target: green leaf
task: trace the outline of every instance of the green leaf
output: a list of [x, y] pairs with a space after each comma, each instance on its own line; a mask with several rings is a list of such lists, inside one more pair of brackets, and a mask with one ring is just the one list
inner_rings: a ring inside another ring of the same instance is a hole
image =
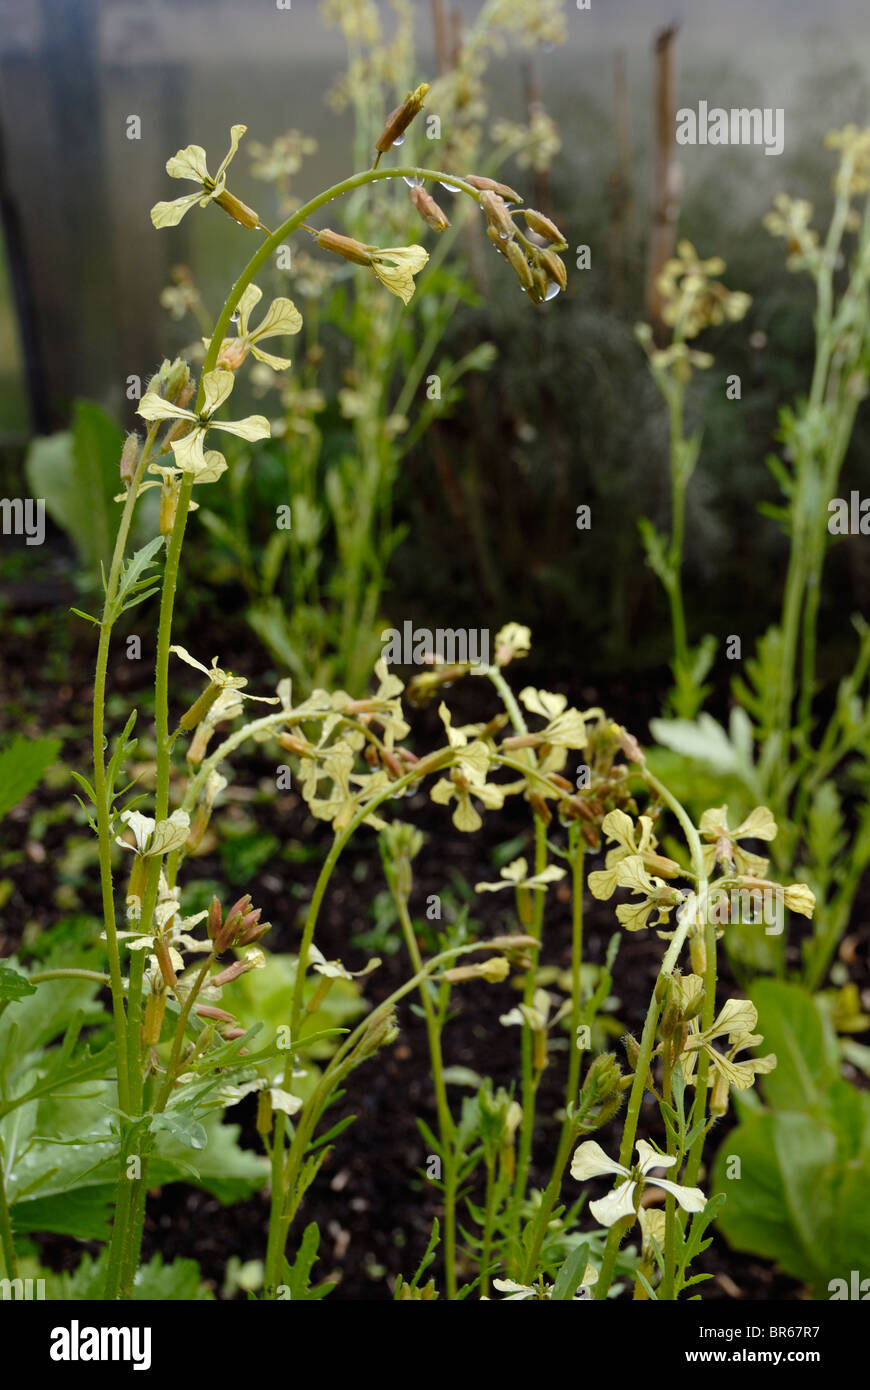
[[313, 1222], [306, 1227], [295, 1260], [291, 1266], [285, 1259], [283, 1269], [283, 1282], [287, 1287], [292, 1301], [319, 1301], [335, 1288], [335, 1283], [326, 1283], [312, 1287], [311, 1282], [311, 1271], [318, 1258], [320, 1234], [317, 1224]]
[[49, 513], [58, 526], [71, 537], [83, 566], [90, 571], [96, 570], [101, 562], [108, 564], [111, 555], [117, 507], [112, 498], [120, 487], [118, 469], [124, 438], [122, 431], [100, 407], [89, 401], [76, 401], [72, 430], [34, 441], [28, 450], [26, 472], [31, 492], [44, 500]]
[[0, 752], [0, 816], [4, 815], [34, 789], [46, 771], [57, 759], [61, 746], [60, 739], [28, 739], [19, 735], [10, 746]]
[[766, 1101], [778, 1109], [808, 1110], [823, 1099], [838, 1074], [839, 1056], [835, 1033], [824, 1013], [810, 994], [800, 986], [775, 980], [757, 980], [750, 990], [750, 996], [758, 1011], [758, 1032], [764, 1037], [763, 1052], [774, 1052], [777, 1058], [777, 1067], [763, 1078], [763, 1090]]
[[5, 964], [0, 964], [0, 1000], [17, 1000], [29, 995], [36, 993], [36, 987], [30, 983], [25, 975]]
[[588, 1263], [588, 1248], [584, 1242], [571, 1251], [562, 1266], [556, 1279], [551, 1296], [552, 1301], [564, 1301], [571, 1300], [581, 1282]]

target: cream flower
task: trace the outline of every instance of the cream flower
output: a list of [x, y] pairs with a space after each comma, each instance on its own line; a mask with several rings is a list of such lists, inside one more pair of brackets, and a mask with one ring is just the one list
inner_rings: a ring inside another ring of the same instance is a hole
[[191, 428], [183, 437], [171, 443], [178, 467], [183, 471], [199, 475], [209, 466], [204, 449], [204, 440], [209, 429], [215, 428], [250, 441], [261, 439], [270, 435], [269, 421], [263, 416], [255, 415], [236, 422], [214, 420], [213, 416], [230, 395], [234, 382], [233, 373], [223, 370], [215, 370], [203, 376], [204, 403], [202, 410], [198, 412], [179, 407], [166, 400], [155, 392], [147, 391], [136, 411], [147, 421], [173, 420], [190, 422]]
[[[228, 690], [241, 692], [247, 685], [247, 678], [235, 677], [230, 673], [223, 670], [217, 665], [218, 657], [213, 658], [211, 667], [207, 667], [191, 656], [189, 652], [182, 645], [173, 645], [168, 649], [190, 666], [208, 677], [212, 685], [217, 686], [222, 692]], [[240, 700], [253, 700], [264, 703], [280, 704], [280, 697], [261, 697], [246, 693], [238, 696]]]
[[339, 979], [350, 981], [356, 978], [361, 978], [377, 968], [381, 963], [379, 958], [371, 958], [362, 970], [353, 972], [346, 969], [339, 959], [330, 961], [325, 958], [320, 950], [312, 943], [309, 948], [308, 958], [311, 968], [326, 978]]
[[198, 204], [203, 207], [221, 196], [225, 189], [227, 168], [238, 148], [239, 143], [247, 128], [244, 124], [232, 125], [230, 147], [214, 178], [210, 176], [206, 161], [206, 153], [200, 145], [192, 144], [179, 151], [167, 161], [166, 170], [170, 177], [188, 179], [201, 185], [200, 190], [167, 202], [158, 202], [151, 210], [152, 223], [157, 228], [177, 225], [191, 208]]
[[739, 840], [746, 838], [771, 841], [776, 837], [777, 828], [773, 813], [765, 806], [755, 808], [745, 820], [733, 830], [728, 828], [728, 806], [724, 805], [704, 811], [699, 823], [700, 834], [711, 843], [704, 847], [704, 863], [709, 874], [715, 865], [730, 860], [740, 874], [764, 876], [769, 860], [739, 848]]
[[[648, 873], [640, 856], [633, 854], [619, 861], [615, 868], [615, 886], [629, 888], [633, 893], [641, 895], [642, 902], [619, 904], [616, 909], [617, 919], [630, 931], [640, 930], [648, 925], [648, 919], [654, 911], [658, 914], [653, 925], [666, 925], [671, 909], [683, 901], [684, 895], [670, 886], [661, 878]], [[592, 890], [596, 896], [607, 897], [610, 893], [604, 893], [599, 882], [597, 890]]]
[[523, 888], [544, 891], [551, 882], [557, 881], [565, 876], [565, 870], [555, 865], [549, 865], [538, 874], [528, 876], [528, 863], [523, 856], [500, 869], [501, 882], [478, 882], [475, 886], [475, 892], [493, 892], [508, 888]]
[[489, 751], [483, 741], [477, 740], [462, 749], [449, 777], [439, 779], [430, 790], [430, 797], [434, 803], [447, 805], [455, 798], [457, 803], [452, 817], [453, 823], [457, 829], [469, 832], [477, 831], [482, 826], [482, 819], [472, 803], [472, 796], [480, 801], [488, 809], [500, 809], [504, 801], [504, 793], [501, 788], [486, 781], [489, 764]]
[[[684, 1051], [683, 1071], [687, 1081], [693, 1080], [695, 1059], [700, 1051], [706, 1052], [710, 1065], [708, 1084], [712, 1086], [721, 1081], [720, 1090], [728, 1087], [743, 1091], [752, 1087], [756, 1074], [767, 1074], [777, 1066], [777, 1058], [773, 1053], [764, 1057], [734, 1061], [736, 1053], [748, 1047], [763, 1043], [763, 1037], [753, 1033], [758, 1021], [757, 1010], [750, 1000], [742, 999], [729, 999], [724, 1005], [711, 1027], [705, 1031], [699, 1028], [697, 1018], [692, 1020]], [[725, 1054], [711, 1045], [719, 1038], [727, 1038], [729, 1046]]]
[[397, 247], [372, 250], [370, 264], [376, 278], [407, 305], [413, 296], [415, 287], [414, 276], [422, 270], [428, 261], [429, 255], [423, 246], [415, 244], [405, 247]]
[[543, 729], [536, 731], [536, 736], [557, 748], [583, 749], [587, 741], [584, 717], [576, 708], [567, 708], [567, 696], [527, 687], [520, 692], [519, 698], [527, 710], [544, 718], [547, 722]]
[[618, 885], [617, 872], [619, 863], [630, 856], [638, 856], [642, 858], [653, 850], [656, 844], [652, 819], [641, 815], [636, 823], [641, 835], [637, 838], [634, 824], [624, 811], [617, 809], [607, 813], [602, 823], [602, 830], [607, 838], [617, 842], [617, 847], [608, 851], [605, 859], [606, 869], [591, 872], [588, 877], [588, 886], [594, 897], [600, 900], [606, 900], [610, 898]]
[[159, 822], [136, 811], [122, 811], [120, 819], [133, 832], [135, 844], [131, 845], [121, 837], [116, 837], [116, 842], [126, 849], [130, 849], [144, 857], [164, 854], [183, 846], [188, 837], [190, 825], [189, 815], [185, 811], [176, 810], [167, 818]]
[[[542, 1280], [538, 1285], [525, 1285], [510, 1279], [493, 1279], [493, 1287], [505, 1296], [503, 1301], [540, 1300], [551, 1300], [553, 1287]], [[587, 1263], [582, 1279], [574, 1296], [580, 1302], [580, 1291], [588, 1289], [598, 1282], [598, 1272], [591, 1264]]]
[[584, 1141], [575, 1152], [571, 1164], [571, 1176], [580, 1181], [611, 1174], [623, 1177], [624, 1181], [602, 1199], [590, 1202], [589, 1207], [591, 1213], [602, 1226], [610, 1227], [621, 1219], [634, 1215], [637, 1190], [647, 1184], [659, 1187], [672, 1194], [683, 1209], [689, 1212], [700, 1212], [705, 1208], [707, 1198], [699, 1188], [684, 1186], [662, 1178], [648, 1176], [654, 1168], [671, 1168], [677, 1161], [675, 1157], [660, 1153], [645, 1141], [641, 1140], [636, 1143], [637, 1164], [630, 1170], [607, 1156], [599, 1144], [594, 1141]]
[[[262, 290], [252, 283], [246, 287], [238, 303], [237, 339], [223, 339], [217, 363], [234, 371], [250, 353], [256, 359], [277, 371], [285, 370], [292, 365], [291, 359], [277, 356], [264, 351], [259, 345], [266, 338], [284, 335], [293, 335], [299, 332], [303, 324], [302, 316], [291, 300], [285, 297], [275, 298], [258, 326], [253, 329], [249, 327], [250, 314], [262, 297]], [[211, 339], [203, 338], [206, 349], [211, 345]]]

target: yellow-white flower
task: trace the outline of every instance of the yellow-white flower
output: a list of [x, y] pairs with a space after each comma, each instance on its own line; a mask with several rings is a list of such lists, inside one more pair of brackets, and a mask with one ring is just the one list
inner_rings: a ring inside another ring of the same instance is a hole
[[[223, 670], [217, 664], [218, 658], [214, 656], [211, 667], [207, 667], [191, 656], [189, 652], [182, 645], [173, 645], [168, 649], [187, 664], [207, 676], [212, 684], [218, 686], [220, 690], [242, 691], [248, 683], [246, 678], [240, 677], [235, 677], [230, 673]], [[265, 703], [276, 704], [281, 703], [279, 697], [262, 697], [249, 694], [239, 696], [241, 700], [247, 699]]]
[[375, 276], [394, 294], [407, 304], [412, 297], [415, 289], [414, 276], [422, 270], [428, 261], [429, 255], [425, 248], [417, 244], [404, 247], [395, 247], [372, 250], [370, 264]]
[[179, 848], [184, 845], [188, 837], [190, 826], [189, 816], [186, 811], [176, 810], [166, 819], [156, 822], [154, 818], [149, 817], [136, 811], [123, 811], [119, 819], [133, 832], [135, 844], [131, 845], [121, 837], [116, 837], [117, 843], [145, 857], [163, 854]]
[[477, 740], [462, 749], [448, 778], [441, 778], [435, 783], [430, 792], [431, 800], [438, 804], [449, 804], [455, 797], [456, 803], [452, 818], [457, 829], [468, 832], [474, 832], [482, 826], [482, 819], [472, 803], [472, 796], [489, 809], [500, 809], [504, 801], [504, 793], [501, 788], [486, 781], [490, 754], [484, 741]]
[[237, 150], [241, 138], [247, 129], [245, 125], [232, 125], [230, 147], [214, 178], [209, 175], [206, 152], [200, 145], [192, 144], [180, 150], [166, 162], [166, 171], [170, 177], [188, 179], [200, 184], [199, 191], [182, 196], [172, 201], [158, 202], [151, 210], [152, 223], [157, 228], [177, 225], [190, 209], [197, 204], [203, 207], [223, 194], [226, 183], [226, 170]]
[[728, 804], [707, 810], [702, 815], [698, 827], [703, 838], [711, 842], [703, 847], [705, 867], [709, 874], [716, 863], [720, 863], [724, 860], [733, 862], [739, 874], [763, 876], [767, 868], [768, 860], [741, 848], [738, 842], [744, 838], [771, 841], [776, 837], [777, 829], [775, 818], [769, 808], [763, 806], [755, 808], [745, 820], [733, 830], [728, 827]]
[[[493, 1279], [493, 1287], [505, 1296], [503, 1301], [540, 1300], [551, 1300], [553, 1287], [542, 1280], [539, 1285], [525, 1285], [510, 1279]], [[575, 1298], [579, 1296], [579, 1291], [592, 1287], [598, 1280], [598, 1271], [588, 1262]]]
[[269, 421], [263, 416], [253, 415], [236, 422], [214, 420], [213, 415], [225, 403], [232, 390], [235, 379], [231, 371], [215, 370], [203, 376], [204, 405], [200, 412], [182, 408], [166, 400], [155, 392], [147, 391], [136, 411], [148, 422], [167, 420], [188, 421], [191, 427], [183, 437], [171, 443], [178, 467], [183, 471], [201, 475], [204, 469], [210, 467], [211, 452], [207, 459], [204, 448], [204, 440], [209, 429], [215, 428], [250, 441], [268, 437], [270, 433]]
[[666, 1179], [648, 1176], [654, 1168], [671, 1168], [677, 1161], [675, 1157], [660, 1153], [645, 1141], [641, 1140], [636, 1143], [637, 1165], [630, 1170], [608, 1156], [596, 1141], [585, 1141], [576, 1150], [571, 1163], [571, 1176], [581, 1181], [609, 1174], [620, 1176], [626, 1179], [606, 1196], [589, 1204], [590, 1212], [602, 1226], [609, 1227], [623, 1218], [634, 1215], [636, 1190], [646, 1184], [660, 1187], [672, 1194], [683, 1209], [689, 1212], [700, 1212], [705, 1208], [707, 1198], [699, 1188], [683, 1186]]
[[354, 972], [347, 970], [339, 959], [330, 961], [325, 958], [320, 950], [312, 943], [309, 948], [308, 958], [311, 968], [326, 978], [341, 979], [348, 981], [365, 976], [382, 964], [379, 958], [371, 958], [362, 970]]
[[[218, 366], [226, 366], [232, 370], [240, 366], [249, 353], [256, 359], [277, 371], [288, 369], [292, 364], [290, 359], [271, 354], [263, 350], [259, 345], [266, 338], [284, 335], [294, 335], [300, 331], [303, 321], [301, 314], [291, 300], [285, 297], [275, 298], [257, 328], [249, 328], [250, 314], [262, 298], [262, 290], [252, 283], [246, 287], [238, 303], [237, 339], [223, 339], [218, 359]], [[211, 339], [203, 339], [206, 348], [210, 347]]]
[[528, 865], [525, 857], [521, 857], [500, 869], [501, 882], [478, 882], [475, 886], [475, 892], [493, 892], [508, 888], [521, 888], [545, 891], [550, 883], [557, 881], [565, 876], [565, 870], [555, 865], [549, 865], [537, 874], [528, 877]]

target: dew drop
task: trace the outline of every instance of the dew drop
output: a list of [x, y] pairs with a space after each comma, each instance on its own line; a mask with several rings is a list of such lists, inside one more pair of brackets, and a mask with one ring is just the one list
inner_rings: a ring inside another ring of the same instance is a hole
[[555, 298], [560, 292], [560, 287], [556, 282], [551, 281], [548, 286], [547, 290], [544, 297], [546, 302]]
[[240, 323], [240, 311], [238, 308], [232, 312], [230, 316], [230, 323], [234, 325]]
[[403, 176], [405, 183], [411, 188], [424, 186], [423, 185], [424, 180], [413, 177]]
[[509, 240], [510, 234], [503, 230], [499, 230], [498, 234], [500, 239], [505, 240]]
[[454, 194], [458, 191], [455, 185], [450, 184], [443, 181], [444, 180], [439, 180], [440, 187], [444, 188], [449, 192]]
[[395, 138], [392, 142], [394, 146], [401, 146], [405, 141], [405, 135], [400, 135]]

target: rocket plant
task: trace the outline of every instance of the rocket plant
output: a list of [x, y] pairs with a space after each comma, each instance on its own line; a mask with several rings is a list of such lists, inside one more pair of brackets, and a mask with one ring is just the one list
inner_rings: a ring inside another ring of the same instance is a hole
[[[251, 692], [246, 679], [172, 641], [173, 612], [188, 521], [203, 488], [220, 486], [226, 463], [216, 445], [225, 432], [254, 443], [270, 433], [264, 416], [223, 416], [243, 366], [273, 336], [269, 367], [286, 371], [285, 341], [300, 329], [298, 310], [281, 297], [259, 317], [255, 277], [287, 235], [299, 228], [406, 303], [428, 255], [421, 245], [388, 247], [321, 225], [345, 193], [398, 176], [451, 186], [480, 206], [492, 244], [534, 304], [564, 279], [562, 234], [550, 219], [517, 203], [490, 178], [382, 163], [426, 98], [423, 84], [387, 119], [372, 165], [296, 208], [273, 234], [228, 188], [228, 166], [245, 130], [233, 126], [230, 152], [213, 177], [199, 145], [178, 152], [166, 171], [197, 186], [151, 212], [158, 228], [214, 204], [259, 241], [213, 326], [198, 383], [183, 360], [163, 363], [139, 406], [146, 437], [130, 436], [121, 457], [122, 509], [100, 620], [93, 707], [93, 779], [79, 778], [98, 838], [104, 930], [114, 1034], [117, 1184], [104, 1296], [129, 1300], [136, 1284], [151, 1166], [167, 1127], [200, 1147], [203, 1117], [256, 1093], [257, 1127], [269, 1164], [270, 1214], [263, 1269], [264, 1298], [298, 1297], [300, 1276], [287, 1254], [309, 1188], [337, 1145], [352, 1143], [352, 1117], [328, 1116], [354, 1072], [397, 1039], [403, 1002], [419, 1001], [426, 1027], [435, 1104], [434, 1129], [421, 1119], [425, 1176], [440, 1192], [439, 1216], [419, 1269], [395, 1285], [395, 1298], [602, 1299], [620, 1288], [637, 1298], [674, 1299], [707, 1275], [691, 1270], [718, 1205], [705, 1195], [704, 1144], [732, 1098], [777, 1064], [774, 1055], [757, 1056], [756, 1012], [750, 1001], [719, 997], [717, 955], [724, 919], [711, 905], [735, 891], [772, 891], [794, 910], [811, 916], [814, 896], [804, 884], [778, 885], [746, 842], [771, 842], [778, 826], [765, 805], [733, 827], [726, 806], [709, 808], [697, 822], [651, 769], [637, 739], [598, 708], [575, 709], [564, 694], [511, 681], [532, 645], [528, 627], [512, 622], [497, 632], [491, 663], [431, 666], [405, 685], [381, 659], [368, 695], [317, 688], [297, 700], [288, 677], [267, 693]], [[185, 860], [199, 846], [230, 775], [230, 759], [253, 741], [281, 749], [311, 815], [334, 833], [305, 914], [284, 1026], [272, 1038], [262, 1026], [243, 1027], [232, 1010], [236, 982], [265, 965], [269, 927], [248, 892], [193, 914], [185, 906]], [[425, 941], [413, 918], [414, 862], [425, 846], [399, 804], [421, 790], [460, 833], [474, 834], [513, 797], [527, 809], [529, 849], [475, 889], [511, 902], [504, 931], [476, 937], [462, 920], [447, 921]], [[355, 972], [317, 946], [320, 917], [338, 861], [353, 836], [374, 829], [409, 962], [409, 977], [351, 1028], [322, 1028], [322, 1009], [336, 981], [354, 982], [377, 970], [377, 959]], [[121, 613], [160, 591], [155, 668], [156, 788], [149, 806], [126, 778], [136, 711], [107, 758], [106, 691], [110, 642]], [[517, 1083], [497, 1089], [484, 1077], [457, 1108], [445, 1066], [456, 993], [470, 986], [502, 991], [501, 1025], [516, 1039]], [[622, 932], [647, 932], [661, 942], [660, 961], [640, 1037], [625, 1034], [619, 1051], [593, 1050], [589, 1041], [610, 992]], [[615, 900], [614, 935], [605, 962], [591, 975], [584, 953], [584, 895]], [[565, 973], [548, 966], [556, 884], [570, 902], [571, 962]], [[160, 534], [128, 558], [130, 527], [141, 494], [160, 488]], [[466, 678], [490, 693], [488, 717], [471, 725], [454, 723], [449, 689]], [[414, 709], [435, 699], [444, 735], [429, 751], [410, 746]], [[567, 1030], [562, 1109], [546, 1127], [539, 1099], [542, 1076], [563, 1057]], [[181, 713], [171, 695], [184, 667], [198, 672], [203, 690]], [[15, 1243], [5, 1200], [0, 1216], [4, 1261], [14, 1275]], [[309, 1088], [299, 1085], [315, 1048], [328, 1039], [331, 1051]], [[118, 842], [129, 875], [117, 874]]]

